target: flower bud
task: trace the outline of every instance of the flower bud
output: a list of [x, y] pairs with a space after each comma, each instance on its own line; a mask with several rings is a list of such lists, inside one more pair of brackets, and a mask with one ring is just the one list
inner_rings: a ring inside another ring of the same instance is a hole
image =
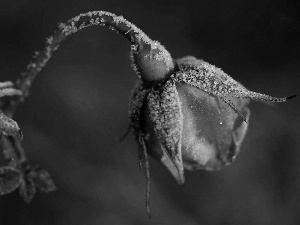
[[151, 86], [156, 82], [160, 82], [164, 80], [170, 76], [173, 72], [174, 66], [173, 60], [169, 52], [159, 43], [155, 41], [149, 40], [149, 44], [142, 41], [138, 44], [131, 48], [131, 56], [133, 68], [137, 72], [139, 76], [143, 81], [146, 86]]
[[[174, 135], [172, 139], [175, 143], [180, 143], [180, 156], [182, 165], [174, 162], [172, 155], [167, 153], [168, 146], [164, 144], [164, 142], [159, 136], [156, 127], [158, 123], [151, 118], [152, 110], [149, 97], [146, 102], [142, 114], [143, 121], [142, 122], [143, 132], [145, 136], [145, 144], [150, 155], [159, 160], [168, 168], [178, 183], [182, 184], [185, 178], [179, 173], [181, 165], [186, 169], [191, 170], [203, 169], [208, 170], [218, 170], [225, 166], [230, 164], [236, 157], [239, 152], [240, 145], [244, 139], [248, 126], [227, 104], [223, 102], [217, 97], [211, 95], [199, 89], [184, 83], [176, 83], [176, 88], [180, 102], [179, 105], [182, 116], [181, 131], [181, 139], [177, 141]], [[248, 121], [251, 112], [246, 107], [248, 100], [234, 98], [232, 101]], [[168, 118], [163, 133], [170, 133], [170, 137], [175, 132], [175, 128], [167, 125], [173, 123], [171, 117]], [[160, 91], [161, 94], [165, 91]]]
[[247, 131], [250, 111], [247, 107], [249, 100], [283, 102], [295, 96], [279, 98], [255, 92], [249, 90], [218, 68], [202, 60], [189, 56], [176, 61], [175, 71], [169, 76], [149, 87], [142, 81], [133, 92], [130, 109], [131, 124], [140, 148], [140, 152], [147, 166], [147, 153], [159, 160], [167, 167], [179, 184], [184, 184], [184, 169], [191, 170], [203, 169], [208, 170], [218, 170], [233, 162], [239, 152], [240, 147]]

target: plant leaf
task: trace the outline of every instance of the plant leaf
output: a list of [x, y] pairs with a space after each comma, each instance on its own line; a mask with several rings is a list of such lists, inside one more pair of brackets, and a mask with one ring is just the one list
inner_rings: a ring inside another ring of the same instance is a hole
[[21, 182], [20, 189], [20, 194], [23, 198], [25, 202], [29, 203], [32, 199], [36, 193], [36, 187], [33, 181], [29, 178], [23, 178]]
[[14, 168], [10, 167], [1, 167], [0, 170], [0, 195], [4, 195], [12, 192], [19, 187], [22, 176], [22, 175], [19, 171]]
[[32, 169], [31, 170], [27, 176], [33, 181], [35, 185], [40, 191], [48, 193], [48, 192], [55, 191], [56, 189], [56, 187], [53, 181], [49, 172], [45, 170], [38, 167]]

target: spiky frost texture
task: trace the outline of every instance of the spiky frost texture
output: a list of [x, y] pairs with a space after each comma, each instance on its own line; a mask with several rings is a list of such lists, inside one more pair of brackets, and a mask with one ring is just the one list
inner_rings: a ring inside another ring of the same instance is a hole
[[176, 168], [175, 172], [169, 164], [165, 164], [172, 173], [174, 173], [174, 176], [178, 178], [177, 181], [180, 185], [184, 183], [183, 165], [182, 160], [181, 147], [182, 127], [183, 117], [181, 109], [181, 104], [176, 88], [174, 80], [168, 80], [161, 89], [156, 91], [152, 90], [149, 94], [147, 100], [149, 107], [150, 118], [154, 126], [154, 130], [157, 136], [161, 142], [161, 147], [163, 151], [165, 159], [161, 162], [166, 162], [168, 156]]
[[232, 108], [238, 115], [242, 117], [246, 123], [246, 120], [236, 107], [231, 102], [227, 97], [235, 97], [240, 98], [251, 99], [257, 101], [286, 102], [285, 101], [296, 96], [294, 96], [279, 98], [259, 93], [254, 92], [247, 89], [242, 85], [236, 81], [231, 77], [225, 73], [220, 69], [202, 60], [197, 59], [193, 57], [189, 56], [178, 60], [179, 71], [171, 76], [178, 82], [184, 82], [200, 89], [220, 98]]

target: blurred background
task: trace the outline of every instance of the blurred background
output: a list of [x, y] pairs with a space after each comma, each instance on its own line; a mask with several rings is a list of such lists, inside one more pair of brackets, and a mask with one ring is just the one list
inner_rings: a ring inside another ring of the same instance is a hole
[[[58, 190], [50, 194], [38, 193], [29, 205], [19, 197], [18, 192], [0, 197], [0, 225], [67, 225], [134, 224], [237, 225], [244, 224], [267, 225], [300, 225], [300, 97], [286, 103], [270, 106], [255, 102], [250, 103], [251, 115], [248, 133], [235, 163], [219, 172], [186, 172], [186, 183], [184, 187], [178, 186], [169, 173], [159, 162], [150, 159], [152, 188], [151, 199], [152, 220], [148, 219], [145, 207], [145, 177], [138, 167], [138, 150], [132, 134], [121, 144], [119, 139], [128, 126], [128, 100], [131, 89], [138, 78], [130, 66], [129, 56], [130, 45], [126, 39], [106, 28], [91, 27], [67, 39], [35, 81], [24, 104], [19, 105], [14, 118], [19, 124], [24, 134], [23, 146], [31, 163], [39, 165], [51, 173]], [[299, 94], [300, 78], [300, 0], [222, 0], [168, 1], [154, 0], [150, 1], [76, 0], [0, 0], [0, 81], [16, 80], [27, 64], [34, 52], [43, 48], [46, 37], [52, 34], [58, 23], [90, 10], [106, 10], [122, 16], [140, 28], [154, 40], [159, 40], [170, 52], [174, 58], [193, 55], [221, 68], [227, 73], [251, 90], [281, 97]]]

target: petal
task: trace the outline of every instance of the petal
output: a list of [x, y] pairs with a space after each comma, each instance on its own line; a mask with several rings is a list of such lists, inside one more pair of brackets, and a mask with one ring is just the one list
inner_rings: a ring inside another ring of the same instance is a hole
[[[241, 143], [242, 143], [245, 137], [245, 135], [247, 131], [249, 123], [246, 123], [242, 121], [236, 121], [235, 126], [234, 130], [233, 128], [232, 139], [233, 139], [232, 141], [233, 143], [231, 148], [227, 157], [227, 161], [228, 160], [226, 165], [228, 165], [232, 163], [234, 161], [240, 150]], [[250, 110], [247, 108], [244, 109], [244, 114], [247, 121], [249, 121], [250, 114]]]
[[[221, 168], [229, 163], [233, 158], [232, 153], [234, 150], [234, 156], [236, 156], [239, 146], [245, 135], [248, 125], [242, 121], [237, 125], [235, 125], [238, 115], [225, 103], [218, 98], [200, 89], [184, 83], [178, 83], [176, 84], [182, 106], [182, 112], [184, 116], [183, 122], [182, 151], [182, 156], [185, 168], [191, 170], [199, 169], [216, 170]], [[244, 107], [248, 101], [243, 99], [231, 98], [231, 100], [246, 118], [249, 118], [249, 110]]]
[[[160, 140], [161, 146], [160, 146], [163, 151], [163, 155], [161, 159], [162, 163], [168, 168], [180, 185], [184, 183], [184, 175], [182, 158], [181, 151], [181, 144], [182, 128], [183, 116], [181, 110], [180, 100], [177, 92], [175, 82], [172, 80], [168, 80], [162, 87], [160, 90], [152, 90], [147, 97], [151, 123], [152, 122], [155, 134], [158, 138]], [[174, 169], [175, 165], [177, 171], [176, 173]], [[174, 165], [174, 166], [170, 163], [171, 161]]]

